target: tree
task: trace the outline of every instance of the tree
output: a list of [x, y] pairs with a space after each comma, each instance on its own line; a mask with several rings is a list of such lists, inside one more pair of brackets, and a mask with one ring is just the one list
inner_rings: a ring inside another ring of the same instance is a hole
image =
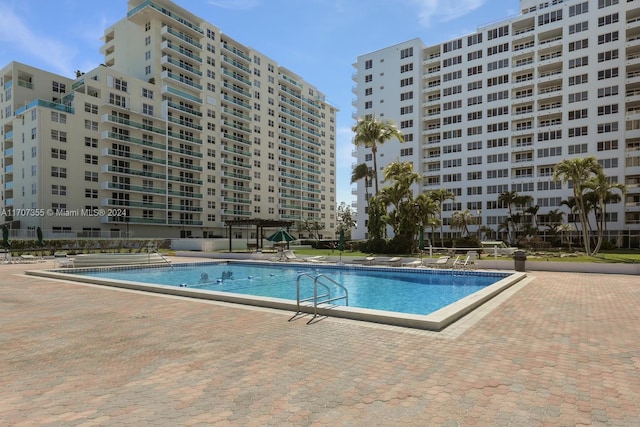
[[351, 240], [351, 232], [352, 228], [356, 227], [356, 223], [354, 219], [354, 212], [352, 212], [351, 207], [346, 204], [345, 202], [341, 202], [337, 209], [337, 231], [344, 230], [346, 240]]
[[[591, 195], [595, 206], [595, 210], [597, 234], [596, 246], [593, 250], [593, 255], [597, 254], [601, 247], [606, 227], [606, 204], [621, 200], [621, 195], [625, 195], [626, 188], [623, 184], [610, 182], [601, 169], [596, 175], [592, 177], [582, 184], [583, 188], [587, 192], [584, 196]], [[615, 192], [619, 191], [620, 195]]]
[[462, 211], [457, 211], [452, 214], [451, 221], [451, 228], [455, 230], [460, 230], [463, 237], [469, 234], [468, 226], [475, 223], [475, 218], [469, 209]]
[[383, 144], [390, 139], [395, 138], [400, 142], [404, 142], [404, 136], [391, 121], [380, 121], [373, 117], [367, 117], [363, 119], [359, 119], [357, 123], [352, 129], [355, 134], [353, 141], [356, 146], [363, 146], [371, 149], [373, 160], [373, 175], [375, 186], [375, 194], [379, 194], [379, 185], [377, 159], [377, 152], [378, 146]]
[[566, 159], [555, 165], [553, 179], [555, 181], [561, 181], [565, 183], [573, 182], [573, 195], [580, 220], [584, 249], [588, 255], [592, 255], [589, 228], [588, 212], [585, 205], [585, 200], [583, 194], [584, 182], [588, 181], [591, 177], [601, 172], [601, 167], [594, 156], [583, 158]]
[[421, 230], [426, 226], [431, 227], [431, 240], [433, 240], [434, 229], [440, 223], [436, 216], [438, 212], [438, 204], [426, 193], [420, 193], [416, 198], [414, 202], [414, 207], [418, 216], [418, 221]]
[[[517, 192], [513, 191], [506, 191], [508, 192], [501, 193], [498, 197], [498, 202], [504, 206], [506, 206], [508, 210], [508, 217], [506, 221], [506, 229], [509, 242], [512, 243], [511, 224], [513, 224], [513, 214], [512, 207], [516, 202], [518, 198]], [[515, 229], [515, 223], [513, 227]]]
[[373, 177], [373, 173], [366, 163], [361, 163], [352, 169], [351, 182], [352, 184], [360, 180], [360, 179], [364, 179], [365, 189], [365, 197], [368, 204], [369, 198], [369, 188], [371, 185], [371, 180]]
[[438, 204], [438, 217], [440, 225], [440, 243], [442, 246], [443, 238], [443, 231], [442, 227], [443, 221], [442, 213], [443, 209], [443, 205], [446, 200], [450, 200], [455, 201], [455, 194], [449, 190], [445, 188], [441, 188], [437, 190], [431, 190], [427, 193], [430, 198]]
[[391, 181], [391, 185], [384, 187], [380, 192], [379, 197], [384, 203], [386, 208], [393, 206], [392, 210], [388, 211], [386, 216], [387, 222], [392, 228], [394, 233], [394, 237], [399, 235], [405, 237], [410, 230], [415, 227], [416, 222], [413, 217], [413, 193], [410, 187], [422, 177], [414, 171], [412, 163], [408, 162], [400, 162], [396, 160], [388, 165], [384, 170], [384, 182]]
[[324, 229], [324, 224], [317, 220], [309, 219], [303, 219], [296, 224], [296, 228], [299, 233], [304, 231], [309, 232], [312, 237], [318, 242], [320, 239], [320, 231]]

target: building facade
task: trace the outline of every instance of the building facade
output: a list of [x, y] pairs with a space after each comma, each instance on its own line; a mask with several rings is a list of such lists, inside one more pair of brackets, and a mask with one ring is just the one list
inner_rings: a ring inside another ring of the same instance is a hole
[[[496, 231], [508, 216], [508, 209], [497, 202], [499, 194], [509, 191], [532, 196], [532, 205], [540, 206], [535, 219], [542, 230], [550, 223], [549, 213], [557, 209], [565, 213], [564, 222], [573, 220], [568, 209], [560, 203], [572, 196], [571, 186], [552, 181], [555, 164], [567, 158], [595, 156], [610, 181], [625, 184], [628, 192], [619, 202], [607, 206], [607, 228], [611, 239], [621, 246], [637, 245], [640, 232], [640, 2], [621, 0], [557, 0], [545, 2], [520, 0], [521, 12], [518, 16], [478, 28], [473, 34], [429, 46], [415, 39], [358, 57], [354, 67], [355, 118], [370, 116], [394, 121], [405, 136], [405, 144], [391, 140], [378, 148], [378, 165], [381, 169], [396, 159], [410, 162], [423, 177], [415, 192], [446, 188], [456, 195], [455, 202], [449, 201], [443, 206], [444, 230], [448, 234], [451, 212], [467, 209], [481, 218], [481, 223]], [[357, 237], [365, 237], [367, 217], [364, 182], [359, 182], [353, 191], [357, 196]], [[360, 147], [353, 151], [357, 163], [372, 165], [370, 150]]]
[[[106, 30], [101, 49], [105, 62], [95, 69], [68, 79], [15, 61], [0, 70], [0, 140], [2, 144], [0, 221], [10, 225], [14, 234], [31, 233], [40, 226], [47, 237], [63, 236], [200, 237], [226, 236], [225, 220], [258, 219], [320, 222], [325, 238], [335, 236], [336, 108], [327, 102], [322, 92], [282, 65], [222, 33], [220, 29], [167, 0], [129, 0], [127, 16]], [[250, 229], [235, 228], [234, 237], [254, 237]]]

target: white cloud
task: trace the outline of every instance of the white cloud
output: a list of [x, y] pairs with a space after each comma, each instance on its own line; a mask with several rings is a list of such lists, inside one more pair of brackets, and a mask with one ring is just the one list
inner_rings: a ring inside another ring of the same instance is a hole
[[421, 25], [428, 27], [434, 22], [448, 22], [456, 19], [478, 8], [484, 4], [486, 0], [409, 0], [418, 6], [419, 10], [418, 15]]
[[0, 14], [3, 18], [3, 22], [0, 28], [0, 43], [6, 44], [10, 44], [13, 51], [19, 51], [52, 68], [51, 71], [63, 74], [68, 74], [74, 71], [73, 61], [77, 53], [76, 49], [43, 35], [38, 34], [24, 23], [22, 19], [4, 5], [0, 5]]
[[210, 0], [208, 4], [222, 8], [229, 9], [242, 10], [246, 10], [251, 9], [257, 6], [260, 2], [260, 0]]

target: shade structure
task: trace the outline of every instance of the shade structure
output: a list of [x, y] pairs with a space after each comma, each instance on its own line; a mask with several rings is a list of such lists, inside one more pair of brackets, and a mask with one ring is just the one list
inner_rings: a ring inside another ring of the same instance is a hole
[[276, 232], [267, 238], [268, 241], [275, 242], [289, 242], [297, 239], [290, 234], [290, 233], [283, 229], [281, 229]]
[[38, 226], [36, 232], [37, 234], [38, 246], [43, 247], [44, 247], [43, 233], [41, 227]]

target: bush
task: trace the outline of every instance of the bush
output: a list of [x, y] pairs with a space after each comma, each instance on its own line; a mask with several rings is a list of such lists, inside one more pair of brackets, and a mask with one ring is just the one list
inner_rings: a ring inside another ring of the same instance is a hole
[[455, 239], [454, 243], [454, 247], [469, 248], [478, 248], [482, 247], [481, 242], [475, 235], [467, 235], [469, 236], [462, 237]]

